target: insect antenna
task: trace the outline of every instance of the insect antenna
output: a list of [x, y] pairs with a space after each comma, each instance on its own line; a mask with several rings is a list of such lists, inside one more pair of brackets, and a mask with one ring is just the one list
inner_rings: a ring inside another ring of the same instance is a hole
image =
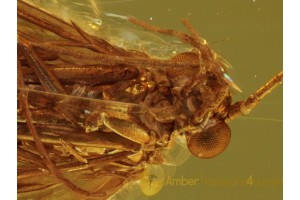
[[246, 116], [248, 117], [244, 116], [240, 117], [246, 120], [253, 120], [264, 121], [277, 122], [281, 122], [284, 120], [276, 118], [271, 118], [257, 117], [250, 117]]
[[208, 42], [212, 45], [219, 44], [220, 43], [227, 42], [231, 39], [227, 38], [226, 39], [216, 40], [218, 41]]
[[235, 103], [229, 107], [229, 110], [227, 114], [226, 121], [229, 121], [241, 115], [246, 114], [247, 114], [252, 111], [259, 102], [268, 94], [280, 84], [282, 83], [283, 77], [283, 72], [281, 71], [276, 75], [268, 82], [255, 92], [245, 101], [240, 101]]

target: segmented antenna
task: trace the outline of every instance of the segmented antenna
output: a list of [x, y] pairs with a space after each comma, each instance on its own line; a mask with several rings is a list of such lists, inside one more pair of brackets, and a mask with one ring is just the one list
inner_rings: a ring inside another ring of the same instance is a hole
[[229, 121], [241, 115], [250, 113], [261, 100], [274, 89], [280, 84], [282, 83], [283, 77], [283, 71], [281, 71], [268, 82], [255, 92], [245, 101], [241, 101], [237, 102], [230, 107], [225, 121]]

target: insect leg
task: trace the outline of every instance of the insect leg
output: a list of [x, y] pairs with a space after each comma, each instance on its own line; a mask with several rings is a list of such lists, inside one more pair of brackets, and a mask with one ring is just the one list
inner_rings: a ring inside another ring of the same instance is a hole
[[197, 48], [197, 46], [194, 38], [182, 32], [180, 32], [170, 29], [163, 29], [156, 26], [151, 25], [143, 21], [137, 19], [131, 16], [129, 16], [128, 19], [130, 22], [138, 26], [142, 27], [147, 30], [160, 33], [162, 34], [174, 36], [176, 37], [183, 42], [191, 45]]
[[18, 17], [19, 17], [27, 21], [44, 28], [58, 35], [63, 38], [71, 40], [76, 42], [79, 44], [83, 45], [92, 50], [103, 53], [110, 53], [122, 55], [123, 54], [130, 55], [130, 53], [123, 49], [114, 46], [108, 43], [102, 39], [92, 36], [85, 32], [80, 28], [72, 21], [72, 25], [67, 23], [62, 20], [31, 5], [23, 1], [18, 1]]
[[184, 18], [183, 23], [191, 33], [192, 36], [195, 42], [194, 46], [199, 50], [199, 54], [200, 70], [200, 74], [204, 74], [208, 69], [207, 68], [207, 66], [203, 65], [202, 67], [201, 63], [201, 60], [214, 60], [217, 55], [217, 54], [213, 52], [213, 51], [208, 45], [207, 41], [199, 36], [194, 27], [189, 23], [187, 19], [185, 19]]
[[171, 60], [162, 60], [142, 57], [138, 57], [134, 58], [126, 56], [120, 56], [104, 54], [93, 52], [88, 52], [84, 50], [80, 49], [73, 49], [59, 46], [55, 46], [48, 43], [38, 43], [32, 42], [31, 45], [37, 48], [51, 53], [55, 53], [63, 55], [68, 55], [81, 59], [86, 59], [95, 60], [100, 63], [113, 66], [118, 65], [132, 65], [137, 66], [162, 67], [184, 67], [188, 65], [189, 66], [194, 67], [199, 66], [199, 62], [195, 61], [196, 62], [179, 62]]
[[63, 88], [55, 76], [52, 71], [50, 71], [47, 67], [38, 57], [34, 51], [31, 46], [27, 45], [25, 41], [21, 38], [19, 36], [18, 40], [20, 40], [19, 44], [19, 48], [20, 48], [25, 56], [26, 59], [43, 85], [48, 91], [58, 93], [65, 93]]
[[[87, 159], [87, 163], [78, 162], [74, 163], [65, 164], [55, 167], [62, 172], [71, 172], [83, 170], [95, 167], [99, 167], [107, 165], [111, 163], [125, 159], [128, 156], [132, 155], [133, 153], [129, 151], [125, 151], [121, 152], [107, 155], [102, 155], [98, 157], [89, 159]], [[18, 174], [18, 179], [22, 179], [30, 177], [40, 176], [51, 173], [50, 171], [46, 170], [42, 171], [38, 169], [36, 169], [29, 172], [22, 174], [23, 173]], [[103, 173], [106, 174], [105, 170]]]
[[283, 72], [281, 71], [268, 82], [255, 92], [245, 101], [240, 101], [230, 106], [227, 116], [227, 121], [229, 121], [241, 115], [246, 114], [247, 114], [253, 110], [256, 105], [268, 94], [280, 84], [282, 83], [283, 77]]
[[62, 139], [60, 139], [61, 145], [72, 155], [80, 162], [85, 163], [87, 163], [87, 159], [81, 156], [73, 146], [72, 144]]
[[[195, 42], [194, 46], [195, 44], [199, 50], [201, 49], [201, 45], [204, 44], [206, 44], [206, 41], [201, 38], [200, 37], [194, 28], [188, 21], [189, 20], [185, 19], [182, 21], [183, 23], [191, 33], [192, 36]], [[202, 41], [199, 40], [202, 39]]]
[[[20, 91], [20, 100], [23, 105], [25, 113], [26, 118], [26, 122], [36, 145], [36, 147], [42, 156], [46, 166], [53, 175], [68, 188], [82, 196], [89, 196], [96, 195], [80, 188], [74, 184], [64, 177], [62, 173], [58, 170], [54, 162], [51, 160], [49, 155], [37, 132], [35, 127], [34, 127], [32, 119], [31, 112], [29, 108], [27, 97], [28, 95], [29, 94], [24, 91]], [[23, 80], [23, 75], [19, 65], [18, 68], [18, 73], [20, 80]], [[24, 82], [21, 82], [20, 85], [21, 87], [24, 86]]]
[[26, 150], [19, 147], [18, 147], [17, 151], [17, 155], [18, 159], [23, 160], [29, 161], [29, 162], [34, 164], [44, 169], [47, 169], [44, 163], [40, 161], [42, 161], [41, 157]]
[[40, 27], [44, 28], [64, 38], [79, 42], [82, 42], [83, 40], [79, 33], [69, 24], [58, 18], [27, 3], [21, 0], [18, 0], [17, 13], [19, 18], [20, 18], [37, 25]]
[[87, 33], [80, 28], [77, 24], [72, 21], [72, 24], [73, 26], [88, 44], [88, 48], [97, 52], [109, 54], [122, 55], [131, 56], [131, 53], [121, 48], [113, 46], [101, 38], [93, 36]]
[[[39, 132], [39, 136], [41, 141], [46, 144], [57, 145], [61, 145], [60, 138], [78, 147], [83, 148], [108, 148], [115, 149], [121, 151], [137, 151], [142, 147], [138, 144], [128, 140], [116, 134], [112, 134], [99, 131], [87, 134], [84, 131], [80, 132], [73, 129], [67, 130], [69, 129], [63, 129], [59, 130], [59, 128], [48, 128], [44, 127], [50, 125], [46, 125], [42, 126], [37, 123], [36, 127]], [[18, 132], [17, 139], [24, 141], [34, 141], [34, 138], [30, 134], [28, 128], [22, 124], [18, 124]], [[51, 133], [55, 135], [48, 135], [43, 132]]]
[[151, 134], [150, 130], [147, 130], [146, 127], [142, 127], [137, 124], [133, 122], [128, 122], [128, 121], [110, 117], [105, 113], [101, 113], [101, 120], [104, 125], [111, 130], [120, 135], [132, 141], [142, 144], [146, 144], [150, 142], [152, 138], [151, 139]]
[[[93, 65], [85, 65], [75, 66], [71, 64], [67, 64], [63, 65], [58, 65], [50, 66], [51, 69], [56, 76], [59, 81], [63, 84], [75, 84], [75, 83], [87, 85], [101, 85], [109, 83], [113, 83], [126, 80], [130, 80], [135, 78], [139, 75], [138, 69], [133, 67], [117, 66]], [[27, 69], [25, 67], [24, 72], [25, 83], [39, 83], [38, 77], [35, 76], [33, 70]]]

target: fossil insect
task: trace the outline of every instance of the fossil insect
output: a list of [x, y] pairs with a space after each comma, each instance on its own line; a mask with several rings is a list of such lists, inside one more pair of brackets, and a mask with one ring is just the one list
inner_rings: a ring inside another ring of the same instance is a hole
[[133, 17], [126, 17], [127, 20], [150, 31], [173, 36], [192, 47], [192, 51], [180, 53], [167, 59], [155, 58], [140, 50], [121, 48], [108, 42], [99, 36], [89, 34], [74, 22], [69, 23], [22, 0], [18, 0], [18, 156], [18, 198], [25, 199], [29, 197], [37, 199], [46, 197], [50, 199], [65, 196], [69, 198], [107, 199], [113, 196], [133, 182], [140, 181], [142, 191], [149, 196], [157, 193], [163, 185], [164, 177], [160, 164], [168, 164], [167, 152], [172, 149], [178, 138], [185, 141], [187, 148], [194, 156], [206, 159], [215, 157], [225, 150], [230, 140], [231, 132], [227, 122], [243, 114], [247, 114], [269, 93], [282, 82], [283, 72], [279, 73], [244, 101], [232, 102], [231, 88], [240, 90], [226, 74], [227, 61], [213, 51], [205, 40], [199, 36], [187, 20], [182, 21], [190, 33], [179, 32], [169, 29], [163, 29], [145, 23]]

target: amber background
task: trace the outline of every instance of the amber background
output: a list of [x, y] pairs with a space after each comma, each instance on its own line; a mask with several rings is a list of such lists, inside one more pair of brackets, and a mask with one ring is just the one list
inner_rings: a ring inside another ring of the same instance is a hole
[[[215, 50], [226, 58], [235, 68], [230, 74], [242, 89], [244, 93], [235, 95], [236, 99], [241, 99], [245, 98], [282, 69], [282, 36], [283, 32], [282, 21], [282, 0], [163, 0], [137, 0], [133, 1], [123, 1], [112, 3], [112, 1], [103, 1], [103, 11], [126, 15], [132, 15], [141, 19], [162, 27], [185, 30], [181, 23], [181, 18], [188, 18], [200, 34], [210, 42], [227, 39], [229, 40], [212, 45]], [[212, 180], [219, 179], [224, 179], [231, 181], [238, 179], [246, 180], [252, 175], [254, 185], [250, 186], [246, 184], [224, 185], [203, 184], [195, 186], [165, 186], [159, 194], [148, 199], [154, 200], [163, 199], [188, 199], [192, 200], [201, 199], [219, 200], [248, 199], [270, 199], [274, 200], [282, 199], [282, 183], [267, 183], [259, 186], [260, 181], [277, 179], [282, 180], [282, 139], [283, 135], [282, 126], [282, 88], [281, 86], [271, 94], [248, 116], [239, 118], [230, 123], [232, 134], [231, 142], [227, 150], [220, 156], [209, 160], [202, 160], [192, 157], [182, 165], [177, 167], [176, 173], [173, 178], [202, 179]]]

